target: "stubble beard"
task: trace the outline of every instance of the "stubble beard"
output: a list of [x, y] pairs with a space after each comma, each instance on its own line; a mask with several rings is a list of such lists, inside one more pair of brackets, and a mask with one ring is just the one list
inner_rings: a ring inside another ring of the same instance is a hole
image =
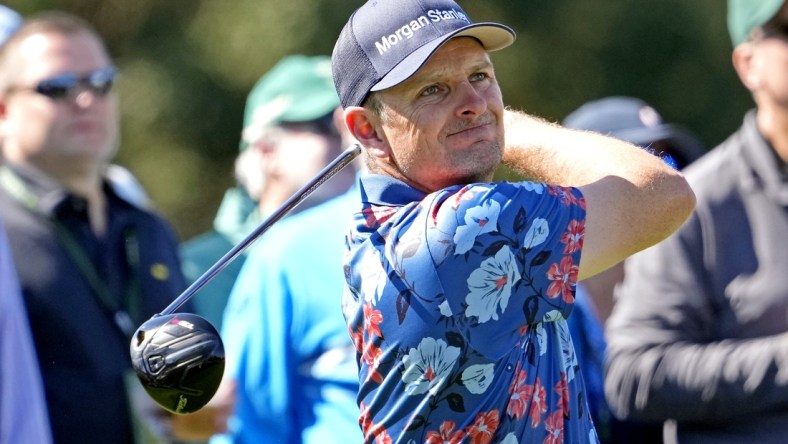
[[460, 173], [456, 178], [456, 183], [461, 184], [485, 182], [489, 182], [493, 180], [494, 173], [501, 162], [502, 156], [502, 150], [500, 145], [497, 141], [492, 143], [487, 151], [482, 158], [478, 158], [470, 154], [466, 155], [466, 159], [464, 159], [465, 171]]

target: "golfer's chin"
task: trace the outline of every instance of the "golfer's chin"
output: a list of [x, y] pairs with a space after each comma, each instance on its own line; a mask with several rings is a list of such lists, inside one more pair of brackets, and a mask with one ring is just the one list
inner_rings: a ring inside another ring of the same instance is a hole
[[495, 169], [488, 171], [470, 172], [464, 175], [460, 176], [453, 180], [452, 185], [464, 185], [474, 183], [487, 183], [492, 181]]
[[489, 159], [471, 159], [470, 163], [462, 166], [458, 166], [451, 171], [446, 171], [443, 187], [458, 185], [463, 185], [471, 183], [486, 183], [492, 181], [495, 172], [500, 161], [495, 161], [494, 157]]
[[494, 173], [502, 161], [502, 151], [499, 144], [495, 141], [485, 141], [474, 144], [461, 161], [460, 165], [464, 166], [461, 176], [466, 183], [473, 182], [488, 182], [492, 180]]

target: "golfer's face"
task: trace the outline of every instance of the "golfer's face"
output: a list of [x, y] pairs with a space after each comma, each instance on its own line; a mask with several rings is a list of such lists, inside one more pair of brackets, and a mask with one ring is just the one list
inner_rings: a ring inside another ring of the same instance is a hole
[[503, 142], [503, 104], [500, 89], [495, 78], [492, 64], [486, 51], [477, 40], [468, 37], [454, 38], [442, 46], [414, 76], [404, 83], [379, 93], [385, 107], [380, 125], [391, 149], [391, 167], [395, 168], [414, 185], [426, 191], [433, 191], [450, 185], [490, 180], [495, 169], [501, 161]]

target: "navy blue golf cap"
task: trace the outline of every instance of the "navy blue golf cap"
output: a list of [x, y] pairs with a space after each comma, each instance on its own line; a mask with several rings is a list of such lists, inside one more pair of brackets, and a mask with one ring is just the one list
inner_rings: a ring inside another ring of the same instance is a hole
[[456, 2], [449, 0], [369, 0], [353, 13], [341, 32], [332, 53], [332, 70], [336, 89], [343, 107], [362, 105], [371, 91], [378, 91], [392, 87], [410, 78], [431, 56], [440, 46], [453, 37], [468, 36], [476, 38], [486, 50], [493, 51], [509, 46], [515, 39], [515, 32], [505, 25], [487, 22], [473, 23]]

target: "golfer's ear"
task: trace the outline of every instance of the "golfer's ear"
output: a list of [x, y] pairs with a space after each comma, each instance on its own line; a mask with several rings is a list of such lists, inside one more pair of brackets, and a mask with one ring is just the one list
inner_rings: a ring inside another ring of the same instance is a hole
[[369, 116], [369, 111], [362, 107], [356, 107], [354, 106], [345, 108], [344, 114], [345, 124], [355, 139], [359, 141], [366, 149], [369, 154], [380, 158], [389, 156], [388, 145]]

